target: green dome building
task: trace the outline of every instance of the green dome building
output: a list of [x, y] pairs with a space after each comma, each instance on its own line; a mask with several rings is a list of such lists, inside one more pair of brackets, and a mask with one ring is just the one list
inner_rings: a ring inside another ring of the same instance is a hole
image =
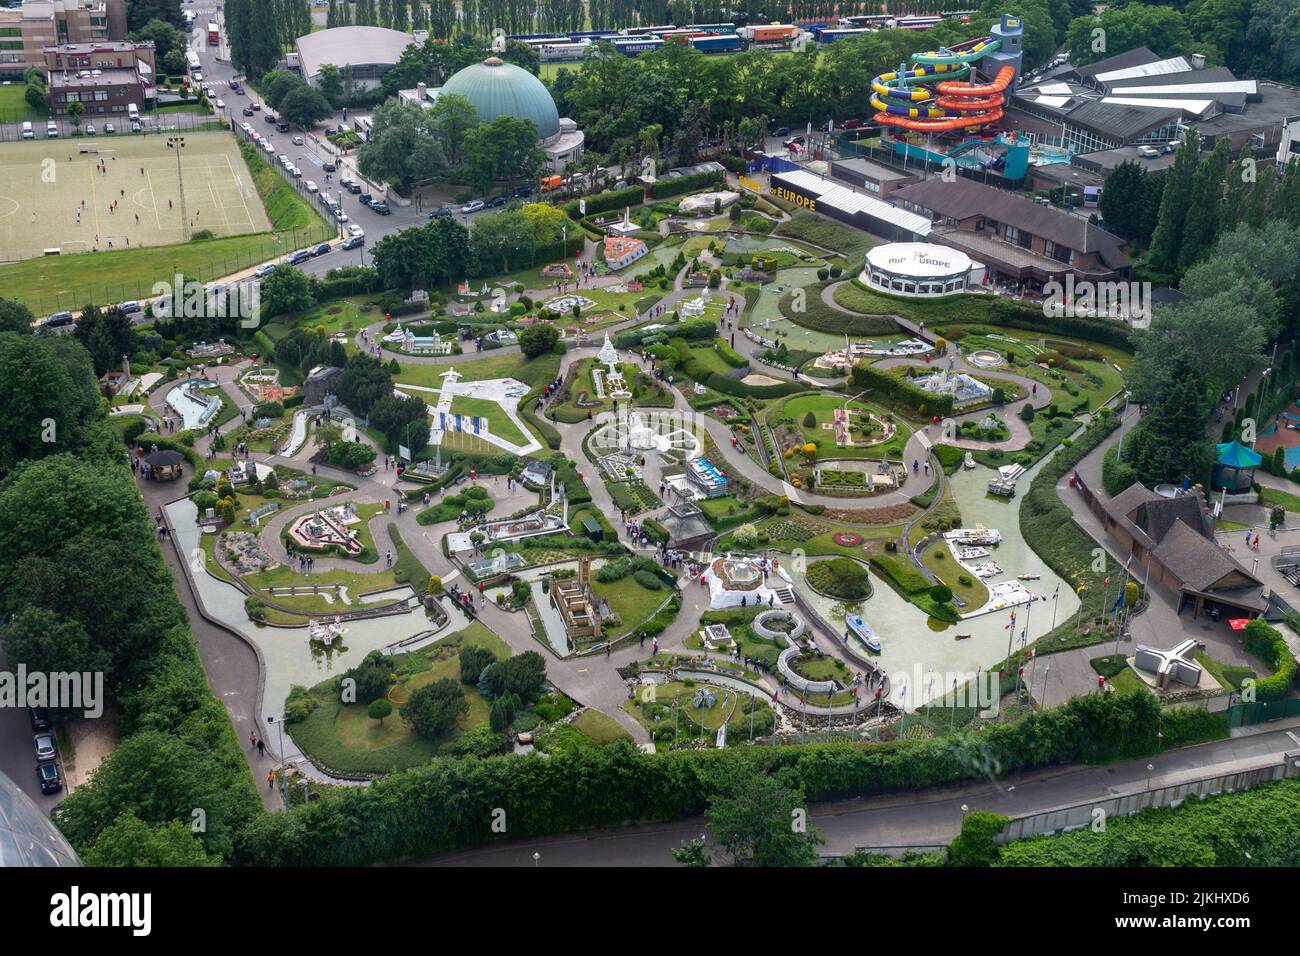
[[544, 84], [530, 72], [494, 56], [456, 72], [440, 89], [428, 89], [423, 86], [399, 92], [399, 100], [429, 107], [443, 92], [463, 97], [475, 107], [480, 121], [488, 124], [502, 115], [532, 121], [538, 129], [540, 147], [546, 153], [546, 165], [549, 171], [557, 173], [582, 157], [585, 138], [572, 119], [560, 117], [554, 100]]
[[503, 115], [534, 121], [538, 129], [540, 139], [544, 141], [560, 133], [560, 119], [553, 98], [542, 82], [528, 71], [491, 56], [482, 63], [474, 64], [455, 73], [439, 92], [462, 96], [474, 105], [482, 122], [489, 123]]

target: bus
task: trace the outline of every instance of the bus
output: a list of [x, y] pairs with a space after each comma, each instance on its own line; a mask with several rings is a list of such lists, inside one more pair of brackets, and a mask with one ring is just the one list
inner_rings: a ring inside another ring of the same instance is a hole
[[209, 21], [207, 31], [208, 44], [211, 46], [218, 46], [220, 42], [220, 29], [217, 23]]
[[189, 50], [186, 53], [187, 71], [191, 74], [201, 71], [201, 64], [197, 53], [193, 50]]

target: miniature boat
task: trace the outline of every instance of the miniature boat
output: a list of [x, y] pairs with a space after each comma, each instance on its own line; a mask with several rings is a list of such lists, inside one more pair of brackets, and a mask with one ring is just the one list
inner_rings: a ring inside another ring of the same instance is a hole
[[1019, 580], [1040, 580], [1041, 575], [1037, 573], [1027, 573], [1018, 575]]
[[870, 651], [878, 653], [882, 650], [879, 638], [869, 625], [858, 615], [848, 615], [845, 620], [849, 635], [857, 637]]
[[973, 635], [970, 633], [960, 633], [955, 635], [955, 640], [962, 640], [971, 638]]

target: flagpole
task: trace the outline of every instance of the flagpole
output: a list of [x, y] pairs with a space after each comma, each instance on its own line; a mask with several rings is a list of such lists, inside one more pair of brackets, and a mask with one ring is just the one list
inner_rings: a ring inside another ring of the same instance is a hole
[[1054, 631], [1055, 625], [1055, 619], [1057, 614], [1059, 591], [1059, 584], [1058, 582], [1053, 594], [1053, 611], [1051, 627], [1049, 628], [1049, 632]]
[[1086, 589], [1086, 584], [1081, 584], [1076, 593], [1080, 600], [1078, 611], [1076, 618], [1076, 636], [1077, 638], [1081, 623], [1081, 618], [1084, 600], [1081, 593]]
[[[1029, 620], [1032, 609], [1033, 602], [1032, 597], [1027, 608], [1024, 629], [1022, 632], [1022, 653], [1028, 636]], [[1019, 692], [1021, 683], [1022, 665], [1017, 663], [1017, 677], [1016, 692], [1017, 714], [1019, 714], [1021, 705], [1020, 704]]]

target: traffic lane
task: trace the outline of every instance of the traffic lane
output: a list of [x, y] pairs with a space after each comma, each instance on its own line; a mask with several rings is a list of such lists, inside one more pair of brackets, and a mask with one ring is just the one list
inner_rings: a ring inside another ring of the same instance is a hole
[[[43, 794], [36, 774], [37, 762], [35, 756], [33, 739], [36, 734], [31, 728], [28, 710], [24, 707], [0, 706], [0, 769], [18, 785], [47, 814], [65, 798], [64, 790], [51, 794]], [[8, 665], [2, 643], [0, 643], [0, 670], [12, 672]], [[66, 785], [66, 779], [60, 754], [59, 768]]]

